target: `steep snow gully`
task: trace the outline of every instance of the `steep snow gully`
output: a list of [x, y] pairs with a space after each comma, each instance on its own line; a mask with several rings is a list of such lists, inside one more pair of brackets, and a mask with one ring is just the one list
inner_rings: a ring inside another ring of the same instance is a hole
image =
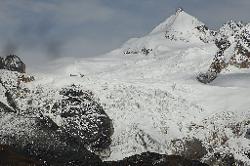
[[[82, 59], [66, 58], [59, 59], [39, 68], [27, 68], [30, 74], [20, 73], [18, 69], [7, 68], [3, 57], [0, 61], [0, 126], [1, 145], [7, 146], [4, 150], [11, 148], [27, 156], [31, 156], [32, 162], [38, 161], [48, 165], [55, 165], [58, 160], [63, 165], [154, 165], [226, 165], [250, 165], [250, 66], [250, 24], [237, 23], [232, 21], [227, 22], [217, 31], [208, 29], [205, 24], [179, 8], [176, 13], [158, 26], [146, 36], [131, 39], [119, 48], [99, 57]], [[15, 66], [25, 68], [19, 58], [19, 64]], [[45, 154], [56, 154], [59, 154], [53, 158]], [[48, 153], [42, 153], [43, 149], [48, 149]], [[67, 160], [64, 156], [70, 156]], [[41, 138], [49, 143], [43, 142]]]

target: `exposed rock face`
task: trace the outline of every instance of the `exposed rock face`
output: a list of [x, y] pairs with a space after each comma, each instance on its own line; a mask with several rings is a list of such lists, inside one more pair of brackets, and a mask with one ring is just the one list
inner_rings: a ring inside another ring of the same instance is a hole
[[[60, 156], [60, 152], [59, 154], [49, 151], [47, 156], [52, 155], [50, 159], [52, 162], [46, 162], [42, 160], [37, 160], [31, 156], [27, 156], [25, 150], [14, 148], [7, 146], [0, 145], [0, 164], [4, 165], [19, 166], [44, 166], [48, 165], [55, 166], [64, 166], [62, 165], [69, 166], [128, 166], [126, 165], [135, 166], [141, 165], [146, 166], [202, 166], [209, 166], [207, 165], [195, 160], [189, 160], [182, 157], [173, 155], [169, 156], [155, 153], [147, 152], [137, 155], [132, 156], [119, 161], [114, 161], [102, 162], [100, 159], [92, 157], [86, 158], [84, 160], [89, 162], [82, 162], [81, 159], [86, 153], [83, 155], [77, 154], [83, 152], [73, 153], [65, 153], [65, 156]], [[231, 163], [229, 161], [225, 163]], [[58, 157], [59, 161], [56, 157]]]
[[209, 29], [206, 25], [199, 25], [201, 26], [197, 26], [196, 28], [199, 32], [199, 39], [205, 43], [209, 43], [214, 41], [214, 37], [216, 36], [217, 32]]
[[204, 157], [207, 153], [207, 151], [205, 147], [203, 146], [201, 141], [195, 138], [190, 138], [188, 139], [183, 139], [185, 140], [177, 139], [173, 141], [172, 142], [172, 146], [175, 147], [173, 153], [174, 154], [182, 156], [188, 159], [197, 160], [199, 160]]
[[[33, 160], [38, 161], [44, 165], [59, 165], [57, 166], [66, 165], [94, 165], [97, 163], [102, 163], [98, 156], [90, 152], [77, 140], [63, 133], [56, 131], [45, 129], [38, 130], [33, 130], [32, 135], [24, 136], [21, 138], [17, 136], [16, 137], [10, 136], [6, 136], [5, 140], [7, 145], [14, 149], [20, 154], [26, 156], [33, 159]], [[45, 126], [40, 126], [43, 127]]]
[[33, 160], [29, 157], [21, 155], [15, 152], [14, 151], [11, 147], [4, 145], [0, 145], [0, 165], [5, 165], [18, 166], [16, 165], [23, 166], [38, 165], [42, 164], [40, 162]]
[[250, 139], [250, 128], [248, 129], [247, 130], [245, 134], [245, 138]]
[[129, 48], [125, 51], [124, 52], [125, 55], [132, 54], [137, 54], [142, 53], [140, 54], [146, 55], [150, 54], [153, 50], [154, 49], [148, 49], [144, 47], [140, 50], [130, 50]]
[[66, 131], [72, 135], [78, 135], [85, 143], [89, 145], [91, 149], [99, 150], [108, 148], [111, 143], [111, 138], [110, 138], [113, 133], [113, 127], [111, 121], [100, 105], [94, 99], [93, 95], [91, 91], [83, 91], [78, 87], [72, 84], [72, 86], [65, 88], [60, 91], [60, 95], [63, 96], [62, 100], [56, 103], [55, 104], [52, 109], [52, 112], [60, 112], [60, 115], [66, 123], [62, 126]]
[[113, 132], [113, 127], [110, 119], [104, 111], [100, 104], [95, 100], [91, 91], [84, 91], [81, 87], [73, 85], [62, 89], [54, 89], [43, 87], [39, 87], [28, 88], [25, 81], [18, 82], [23, 73], [2, 70], [0, 76], [1, 87], [5, 93], [0, 94], [2, 98], [6, 98], [6, 103], [0, 103], [0, 144], [9, 146], [22, 155], [27, 156], [46, 165], [98, 165], [101, 161], [98, 156], [89, 151], [98, 152], [108, 148], [111, 142], [111, 136]]
[[216, 153], [211, 157], [210, 157], [208, 161], [205, 162], [209, 164], [209, 165], [228, 166], [243, 166], [246, 164], [242, 163], [244, 162], [238, 161], [234, 158], [233, 154], [224, 154]]
[[0, 69], [4, 69], [5, 65], [4, 64], [4, 58], [0, 57]]
[[217, 74], [216, 72], [211, 72], [209, 71], [205, 73], [201, 73], [196, 77], [198, 81], [200, 81], [202, 83], [206, 84], [211, 83], [215, 78], [216, 80]]
[[136, 166], [140, 165], [147, 166], [209, 166], [207, 165], [195, 160], [189, 160], [184, 158], [180, 156], [176, 156], [174, 155], [170, 156], [158, 154], [156, 153], [146, 152], [139, 155], [135, 155], [124, 159], [120, 161], [114, 162], [106, 162], [106, 165], [119, 166], [128, 166], [126, 165]]
[[4, 69], [12, 71], [16, 71], [21, 73], [25, 73], [25, 67], [26, 69], [25, 65], [19, 57], [15, 55], [9, 55], [4, 58], [1, 58], [0, 56], [0, 69]]
[[215, 38], [215, 44], [218, 48], [218, 50], [214, 58], [212, 63], [209, 68], [207, 73], [203, 73], [197, 76], [197, 78], [200, 82], [205, 83], [209, 83], [213, 81], [221, 71], [230, 65], [237, 66], [235, 67], [242, 68], [249, 68], [250, 66], [250, 31], [249, 33], [250, 28], [250, 24], [245, 25], [241, 23], [237, 23], [233, 21], [231, 21], [223, 25], [218, 32]]
[[28, 156], [44, 165], [92, 165], [92, 163], [97, 163], [101, 162], [98, 156], [94, 155], [85, 148], [85, 142], [78, 137], [76, 137], [67, 132], [61, 127], [60, 127], [48, 117], [41, 115], [40, 117], [36, 117], [36, 115], [11, 113], [2, 111], [0, 114], [1, 124], [0, 136], [1, 138], [1, 144], [9, 145], [12, 148], [19, 152], [23, 155]]

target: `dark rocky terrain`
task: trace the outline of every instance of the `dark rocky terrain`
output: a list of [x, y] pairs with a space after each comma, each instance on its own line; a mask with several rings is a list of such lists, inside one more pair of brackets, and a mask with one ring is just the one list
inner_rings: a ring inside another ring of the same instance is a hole
[[[82, 90], [79, 86], [73, 85], [58, 90], [42, 87], [29, 88], [24, 85], [35, 79], [24, 73], [23, 65], [19, 65], [21, 61], [16, 57], [14, 58], [19, 60], [8, 63], [11, 68], [7, 70], [5, 68], [1, 70], [0, 81], [0, 85], [3, 91], [2, 98], [5, 98], [5, 102], [0, 102], [0, 141], [2, 152], [0, 157], [2, 164], [14, 162], [27, 163], [25, 164], [34, 163], [44, 165], [95, 165], [101, 162], [100, 158], [93, 153], [98, 152], [108, 148], [111, 142], [111, 136], [113, 132], [112, 122], [99, 103], [94, 100], [92, 92]], [[6, 58], [8, 62], [13, 56]]]
[[230, 65], [234, 66], [238, 68], [250, 68], [250, 33], [248, 30], [249, 24], [244, 24], [241, 22], [237, 23], [233, 21], [229, 21], [222, 26], [217, 33], [214, 38], [215, 45], [217, 46], [218, 50], [215, 56], [214, 57], [213, 61], [208, 70], [206, 73], [201, 73], [197, 78], [200, 82], [205, 83], [209, 83], [213, 81], [222, 70], [226, 68]]
[[17, 71], [21, 73], [25, 73], [25, 69], [26, 67], [25, 65], [19, 57], [15, 55], [7, 55], [9, 56], [4, 57], [6, 58], [0, 57], [0, 69], [6, 69], [12, 71]]
[[[57, 155], [57, 159], [50, 157], [50, 162], [45, 162], [27, 154], [26, 149], [18, 149], [18, 152], [13, 150], [10, 146], [6, 146], [0, 145], [0, 165], [23, 166], [47, 166], [45, 165], [61, 166], [65, 165], [66, 166], [70, 165], [73, 166], [130, 166], [187, 166], [209, 166], [206, 164], [204, 164], [196, 160], [189, 160], [182, 157], [173, 155], [169, 156], [155, 153], [147, 152], [143, 153], [139, 155], [135, 155], [124, 159], [120, 161], [113, 161], [103, 162], [96, 156], [90, 154], [89, 152], [83, 151], [73, 152], [67, 151], [62, 155]], [[46, 156], [57, 154], [59, 152], [49, 152]]]
[[185, 159], [184, 157], [173, 155], [168, 156], [168, 155], [157, 154], [157, 153], [146, 152], [139, 155], [135, 155], [124, 159], [120, 161], [112, 162], [106, 162], [106, 165], [119, 166], [130, 166], [128, 165], [135, 166], [209, 166], [206, 164], [204, 164], [196, 160]]

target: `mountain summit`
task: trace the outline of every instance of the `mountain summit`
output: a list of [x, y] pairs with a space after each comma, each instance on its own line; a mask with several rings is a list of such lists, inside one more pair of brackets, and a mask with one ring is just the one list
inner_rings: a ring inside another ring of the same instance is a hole
[[157, 26], [147, 35], [143, 37], [139, 38], [134, 38], [130, 40], [124, 44], [123, 49], [125, 54], [136, 54], [142, 52], [147, 54], [156, 49], [160, 45], [165, 45], [169, 46], [168, 41], [178, 41], [188, 43], [208, 43], [214, 41], [216, 33], [208, 28], [204, 23], [200, 21], [196, 18], [185, 12], [182, 8], [178, 8], [175, 13], [168, 18]]
[[156, 27], [153, 30], [150, 34], [159, 33], [165, 33], [166, 38], [173, 40], [182, 40], [187, 42], [192, 41], [196, 41], [204, 38], [208, 38], [212, 36], [213, 36], [203, 22], [200, 21], [196, 18], [185, 12], [182, 8], [178, 8], [175, 14], [166, 19], [166, 20]]
[[179, 8], [175, 11], [177, 12], [166, 19], [166, 20], [154, 28], [151, 34], [160, 32], [173, 31], [178, 31], [180, 32], [189, 31], [193, 29], [198, 26], [203, 25], [205, 24], [203, 23], [196, 18], [190, 15], [183, 10], [184, 9]]

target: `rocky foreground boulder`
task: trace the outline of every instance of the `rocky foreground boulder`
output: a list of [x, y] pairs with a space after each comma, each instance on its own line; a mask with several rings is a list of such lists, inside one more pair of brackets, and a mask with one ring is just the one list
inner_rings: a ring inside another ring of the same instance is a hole
[[[62, 165], [73, 166], [209, 166], [207, 165], [195, 160], [189, 160], [179, 156], [172, 155], [168, 156], [166, 155], [149, 152], [147, 152], [129, 157], [124, 159], [120, 161], [115, 161], [103, 162], [96, 156], [94, 157], [92, 156], [88, 158], [83, 156], [87, 154], [82, 152], [82, 155], [78, 154], [71, 153], [65, 152], [65, 156], [59, 156], [60, 160], [50, 162], [49, 164], [42, 161], [37, 160], [25, 154], [25, 152], [20, 152], [14, 151], [14, 149], [9, 146], [0, 145], [0, 165], [23, 166], [40, 166], [51, 165], [55, 166], [59, 165], [64, 166]], [[69, 160], [66, 165], [64, 161], [72, 159], [70, 163]], [[83, 162], [78, 159], [82, 159], [89, 162]], [[49, 155], [55, 155], [54, 153]], [[78, 156], [78, 158], [74, 157]]]
[[[22, 155], [27, 156], [33, 160], [36, 161], [42, 165], [59, 165], [57, 166], [66, 165], [95, 165], [101, 161], [99, 157], [92, 152], [91, 152], [86, 148], [89, 142], [93, 143], [95, 140], [86, 139], [88, 138], [83, 139], [75, 133], [69, 132], [70, 126], [66, 130], [63, 126], [59, 126], [48, 116], [42, 115], [38, 116], [26, 113], [22, 114], [14, 112], [5, 112], [4, 109], [1, 109], [0, 118], [0, 123], [1, 127], [0, 132], [0, 140], [1, 144], [7, 145], [11, 148], [18, 152]], [[82, 124], [88, 127], [88, 132], [94, 134], [104, 132], [106, 131], [96, 131], [96, 128], [92, 130], [92, 125], [95, 126], [95, 121], [90, 124]], [[81, 131], [77, 125], [70, 128], [72, 129]], [[95, 137], [100, 139], [98, 136]]]
[[30, 158], [31, 157], [21, 155], [16, 153], [13, 149], [8, 146], [4, 145], [0, 145], [0, 165], [19, 165], [23, 166], [34, 165], [39, 165], [40, 163]]
[[206, 164], [204, 164], [196, 160], [189, 160], [184, 158], [184, 157], [173, 155], [167, 155], [149, 152], [146, 152], [138, 155], [134, 155], [130, 157], [124, 159], [120, 161], [110, 162], [108, 162], [104, 163], [108, 166], [151, 166], [209, 166]]
[[59, 115], [64, 122], [65, 122], [62, 126], [68, 134], [69, 133], [74, 136], [76, 135], [87, 144], [89, 148], [90, 148], [94, 151], [100, 151], [103, 149], [107, 149], [111, 143], [111, 137], [113, 133], [113, 128], [111, 120], [105, 112], [101, 105], [95, 100], [92, 91], [85, 91], [81, 89], [76, 85], [72, 85], [69, 87], [63, 88], [59, 93], [62, 97], [62, 99], [54, 104], [51, 111], [56, 113], [60, 113]]

